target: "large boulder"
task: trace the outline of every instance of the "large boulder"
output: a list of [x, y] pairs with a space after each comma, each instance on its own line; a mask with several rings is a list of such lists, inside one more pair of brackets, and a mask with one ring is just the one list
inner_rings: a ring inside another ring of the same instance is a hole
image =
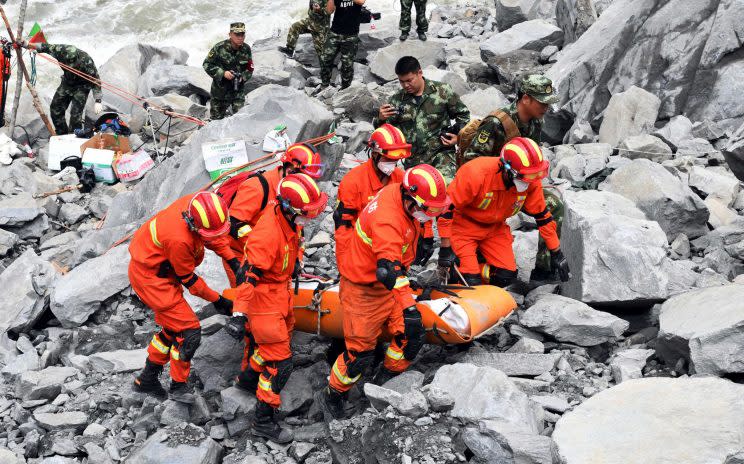
[[597, 394], [561, 417], [556, 424], [552, 437], [556, 446], [556, 455], [564, 464], [625, 464], [630, 462], [667, 464], [690, 463], [723, 463], [728, 456], [744, 449], [744, 435], [740, 434], [744, 426], [744, 386], [718, 378], [648, 378], [631, 380]]
[[212, 79], [202, 67], [188, 66], [180, 64], [169, 64], [165, 62], [160, 62], [150, 66], [138, 81], [138, 94], [145, 97], [154, 96], [160, 96], [172, 93], [187, 97], [195, 94], [203, 100], [209, 99]]
[[531, 329], [550, 335], [559, 341], [574, 343], [581, 346], [592, 346], [619, 339], [629, 326], [629, 322], [626, 321], [606, 312], [598, 311], [583, 303], [560, 295], [546, 294], [539, 297], [536, 303], [527, 309], [520, 319], [520, 324]]
[[660, 138], [669, 145], [675, 152], [679, 146], [693, 138], [692, 130], [693, 126], [692, 122], [686, 117], [683, 115], [677, 115], [672, 118], [661, 128], [653, 132], [654, 135]]
[[539, 52], [545, 47], [551, 45], [561, 46], [563, 42], [563, 31], [552, 23], [541, 19], [537, 19], [520, 23], [502, 32], [495, 34], [480, 45], [481, 59], [493, 68], [495, 58], [520, 50], [534, 51]]
[[501, 91], [494, 87], [488, 87], [483, 89], [479, 89], [467, 94], [461, 95], [461, 99], [471, 112], [471, 118], [483, 118], [493, 111], [508, 105], [509, 101]]
[[49, 299], [49, 293], [58, 273], [50, 263], [37, 256], [33, 249], [29, 248], [0, 274], [0, 286], [3, 290], [3, 296], [0, 300], [0, 333], [10, 330], [17, 332], [26, 332], [38, 321]]
[[52, 312], [64, 327], [77, 327], [84, 323], [90, 315], [96, 312], [104, 301], [129, 287], [128, 268], [130, 258], [127, 244], [116, 247], [102, 256], [89, 260], [64, 275], [56, 281], [51, 296], [50, 308]]
[[35, 219], [44, 213], [44, 209], [39, 207], [31, 195], [26, 192], [21, 192], [16, 195], [0, 198], [0, 226], [6, 227], [21, 226]]
[[202, 429], [192, 424], [178, 424], [159, 429], [143, 443], [141, 447], [133, 451], [126, 460], [126, 464], [164, 464], [176, 462], [183, 464], [217, 464], [222, 462], [223, 448], [215, 441], [206, 435]]
[[628, 137], [648, 133], [653, 130], [661, 102], [657, 96], [634, 85], [625, 91], [612, 95], [605, 113], [599, 132], [599, 142], [608, 143], [615, 146]]
[[664, 161], [672, 159], [673, 155], [670, 147], [658, 137], [648, 134], [642, 134], [628, 137], [622, 140], [618, 147], [620, 155], [630, 159], [637, 159], [641, 158], [648, 159], [652, 161], [660, 163]]
[[366, 121], [370, 121], [377, 116], [378, 110], [382, 103], [378, 95], [372, 92], [365, 85], [355, 82], [352, 85], [337, 92], [332, 99], [333, 108], [336, 109], [340, 108], [344, 109], [347, 116], [353, 121], [357, 122]]
[[528, 20], [526, 12], [523, 8], [523, 0], [495, 0], [495, 20], [499, 31], [503, 31], [508, 29], [517, 24]]
[[665, 270], [668, 265], [666, 235], [656, 221], [649, 221], [643, 212], [629, 200], [615, 193], [598, 191], [582, 191], [578, 192], [566, 192], [564, 196], [565, 212], [562, 228], [562, 248], [571, 266], [573, 278], [561, 287], [563, 295], [588, 303], [639, 303], [667, 298], [669, 279]]
[[697, 373], [720, 375], [731, 373], [744, 373], [744, 313], [741, 302], [744, 301], [744, 285], [733, 284], [723, 286], [691, 291], [673, 297], [662, 304], [659, 320], [660, 328], [657, 351], [671, 366], [681, 357], [689, 360], [691, 368]]
[[196, 374], [203, 383], [205, 392], [211, 392], [220, 391], [230, 385], [235, 377], [240, 371], [244, 345], [243, 340], [236, 340], [222, 329], [214, 334], [202, 338], [202, 342], [192, 361], [192, 365]]
[[734, 174], [740, 181], [744, 181], [744, 124], [742, 124], [732, 136], [729, 142], [723, 149], [723, 154], [728, 165]]
[[563, 30], [565, 43], [566, 44], [572, 43], [577, 39], [596, 21], [598, 16], [593, 4], [592, 0], [558, 0], [556, 7], [556, 19], [559, 26]]
[[423, 68], [430, 66], [438, 67], [445, 63], [444, 42], [437, 40], [429, 40], [425, 42], [415, 41], [398, 42], [379, 50], [370, 55], [369, 61], [370, 69], [373, 75], [384, 81], [391, 81], [396, 79], [397, 77], [394, 71], [395, 65], [400, 58], [404, 56], [415, 56], [418, 60]]
[[707, 197], [715, 197], [719, 199], [727, 206], [732, 206], [740, 190], [740, 184], [737, 178], [733, 176], [730, 172], [720, 167], [710, 167], [694, 166], [690, 168], [688, 180], [690, 186], [701, 192]]
[[691, 238], [696, 238], [709, 232], [706, 225], [709, 217], [708, 209], [703, 201], [684, 182], [661, 165], [645, 159], [637, 159], [616, 169], [598, 188], [619, 194], [630, 200], [651, 219], [657, 221], [666, 233], [670, 243], [680, 232]]

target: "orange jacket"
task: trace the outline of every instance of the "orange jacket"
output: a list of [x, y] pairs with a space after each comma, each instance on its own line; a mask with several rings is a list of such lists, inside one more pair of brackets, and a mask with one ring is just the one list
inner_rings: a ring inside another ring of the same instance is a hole
[[129, 247], [132, 265], [136, 266], [138, 271], [147, 276], [178, 279], [194, 295], [211, 302], [217, 301], [219, 294], [208, 287], [204, 281], [193, 272], [203, 259], [205, 246], [226, 260], [236, 257], [230, 246], [226, 235], [207, 241], [196, 233], [190, 230], [182, 215], [194, 195], [188, 195], [180, 198], [149, 220], [135, 232]]
[[[378, 260], [385, 259], [393, 262], [398, 261], [407, 269], [415, 258], [417, 241], [422, 231], [422, 225], [407, 214], [403, 207], [402, 196], [399, 183], [394, 183], [383, 188], [378, 194], [364, 209], [355, 223], [355, 235], [349, 240], [347, 252], [339, 258], [339, 270], [342, 276], [358, 284], [368, 284], [378, 282], [376, 275]], [[402, 309], [415, 304], [407, 277], [402, 276], [397, 279], [393, 294], [396, 301]]]
[[[373, 159], [369, 159], [364, 163], [359, 165], [348, 172], [340, 182], [337, 195], [337, 213], [343, 222], [335, 231], [336, 252], [337, 258], [344, 253], [349, 239], [354, 235], [354, 224], [364, 208], [384, 186], [377, 174], [374, 167]], [[391, 174], [386, 185], [393, 183], [402, 183], [404, 173], [402, 169], [396, 168]]]
[[[262, 173], [268, 185], [268, 191], [266, 192], [259, 178], [252, 177], [243, 182], [239, 187], [232, 202], [229, 206], [230, 215], [233, 228], [239, 230], [238, 234], [238, 239], [246, 237], [248, 232], [256, 225], [262, 212], [277, 205], [276, 198], [277, 187], [283, 177], [281, 167]], [[261, 206], [265, 193], [267, 196], [267, 201], [266, 206], [262, 211]], [[249, 226], [241, 231], [239, 228], [246, 225]]]
[[[245, 248], [245, 262], [253, 266], [253, 270], [249, 274], [257, 281], [256, 285], [289, 282], [293, 274], [295, 263], [300, 253], [301, 228], [288, 223], [277, 206], [263, 213], [249, 236]], [[253, 295], [254, 285], [250, 283], [242, 283], [238, 289], [237, 299], [233, 311], [248, 314], [248, 307]]]
[[551, 251], [560, 247], [556, 224], [546, 206], [542, 185], [533, 182], [525, 192], [519, 192], [513, 187], [507, 189], [504, 183], [501, 170], [502, 163], [499, 157], [480, 157], [466, 163], [458, 170], [454, 179], [447, 189], [455, 208], [453, 222], [457, 222], [460, 216], [480, 224], [489, 225], [501, 223], [521, 210], [536, 219], [540, 234]]

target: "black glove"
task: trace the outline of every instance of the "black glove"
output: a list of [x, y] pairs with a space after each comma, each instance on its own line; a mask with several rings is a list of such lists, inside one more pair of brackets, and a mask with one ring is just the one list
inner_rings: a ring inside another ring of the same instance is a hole
[[227, 263], [232, 271], [232, 273], [237, 275], [241, 265], [240, 260], [237, 258], [233, 258], [229, 260], [228, 259]]
[[438, 266], [445, 268], [451, 268], [455, 263], [457, 258], [451, 247], [440, 247], [438, 261]]
[[426, 238], [420, 237], [417, 243], [417, 250], [415, 258], [412, 265], [422, 266], [426, 264], [433, 254], [434, 252], [434, 238], [432, 237]]
[[421, 313], [419, 311], [415, 306], [411, 306], [403, 310], [404, 324], [404, 334], [407, 340], [406, 345], [403, 350], [403, 353], [406, 360], [411, 361], [414, 359], [424, 344], [425, 330], [422, 321]]
[[222, 296], [220, 296], [218, 300], [213, 303], [214, 306], [218, 313], [223, 315], [230, 316], [232, 312], [233, 304], [232, 300], [227, 299]]
[[568, 262], [566, 258], [560, 249], [550, 251], [551, 255], [550, 256], [551, 268], [555, 271], [557, 270], [559, 278], [563, 282], [567, 282], [572, 276], [569, 267]]
[[228, 322], [225, 327], [226, 332], [231, 336], [237, 340], [243, 339], [245, 332], [245, 326], [247, 319], [244, 315], [240, 314], [238, 315], [233, 315]]

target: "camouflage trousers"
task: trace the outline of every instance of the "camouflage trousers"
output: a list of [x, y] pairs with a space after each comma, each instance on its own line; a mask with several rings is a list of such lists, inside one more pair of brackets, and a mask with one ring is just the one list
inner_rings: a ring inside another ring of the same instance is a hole
[[210, 116], [212, 120], [216, 120], [225, 118], [231, 109], [233, 115], [236, 113], [245, 105], [246, 92], [242, 91], [237, 93], [229, 93], [224, 96], [227, 98], [212, 98], [210, 101]]
[[426, 15], [426, 6], [427, 0], [400, 0], [401, 7], [401, 11], [399, 25], [399, 29], [404, 33], [408, 33], [411, 28], [411, 9], [415, 4], [416, 12], [416, 19], [417, 31], [420, 33], [428, 31], [428, 23]]
[[438, 169], [445, 178], [448, 185], [454, 178], [456, 171], [454, 150], [444, 150], [434, 153], [426, 153], [422, 155], [414, 154], [403, 162], [406, 169], [422, 164], [428, 164]]
[[[545, 189], [544, 194], [547, 208], [551, 213], [556, 224], [559, 238], [564, 214], [564, 208], [563, 203], [558, 193], [553, 193], [556, 191]], [[544, 240], [540, 236], [538, 244], [538, 249], [536, 257], [536, 265], [535, 270], [543, 273], [552, 274], [554, 271], [551, 266], [550, 259], [551, 254], [546, 245]]]
[[330, 85], [335, 57], [340, 53], [340, 69], [342, 88], [350, 86], [353, 79], [353, 63], [357, 52], [359, 41], [358, 35], [342, 35], [329, 31], [326, 38], [321, 59], [321, 66], [320, 75], [323, 85]]
[[[91, 86], [70, 86], [63, 84], [57, 88], [50, 105], [50, 116], [57, 134], [62, 135], [71, 133], [76, 128], [81, 128], [83, 124], [84, 110], [88, 95], [91, 90]], [[65, 116], [68, 106], [70, 107], [70, 120], [69, 127], [66, 121]]]
[[323, 25], [319, 25], [308, 17], [293, 24], [290, 28], [287, 37], [286, 48], [293, 51], [296, 47], [299, 36], [307, 33], [311, 34], [315, 50], [320, 60], [324, 45], [328, 28]]

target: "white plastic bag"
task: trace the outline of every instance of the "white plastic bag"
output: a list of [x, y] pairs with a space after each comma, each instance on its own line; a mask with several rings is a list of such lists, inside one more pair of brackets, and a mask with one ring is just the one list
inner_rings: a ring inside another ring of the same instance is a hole
[[154, 167], [154, 162], [147, 152], [141, 149], [134, 153], [127, 153], [122, 155], [114, 161], [113, 167], [118, 179], [124, 182], [130, 182], [142, 178], [146, 172]]
[[291, 142], [287, 134], [287, 126], [282, 124], [277, 126], [265, 135], [262, 149], [266, 152], [270, 152], [285, 151]]

